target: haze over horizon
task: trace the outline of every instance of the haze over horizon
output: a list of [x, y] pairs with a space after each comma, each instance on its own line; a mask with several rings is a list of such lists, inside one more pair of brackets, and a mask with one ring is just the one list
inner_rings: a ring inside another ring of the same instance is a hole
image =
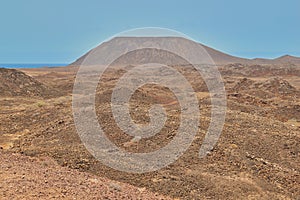
[[148, 2], [142, 2], [135, 0], [128, 2], [117, 1], [103, 2], [94, 0], [86, 1], [60, 1], [56, 0], [44, 2], [36, 0], [30, 0], [22, 2], [15, 0], [0, 3], [0, 22], [1, 26], [0, 39], [0, 63], [71, 63], [91, 49], [113, 35], [125, 30], [142, 27], [159, 27], [177, 30], [189, 36], [203, 44], [231, 55], [246, 58], [276, 58], [287, 54], [300, 57], [300, 27], [296, 25], [300, 22], [300, 1], [292, 0], [286, 2], [274, 1], [259, 1], [243, 2], [235, 0], [220, 2], [215, 0], [207, 2], [192, 1], [176, 3], [169, 0], [162, 2], [155, 0]]

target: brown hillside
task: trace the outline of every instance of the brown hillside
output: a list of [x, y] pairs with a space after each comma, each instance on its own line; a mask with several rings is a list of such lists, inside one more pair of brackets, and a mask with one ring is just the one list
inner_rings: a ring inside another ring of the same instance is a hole
[[3, 96], [9, 96], [7, 97], [16, 96], [32, 96], [43, 97], [47, 98], [57, 96], [58, 92], [53, 90], [53, 89], [46, 85], [42, 83], [41, 83], [30, 76], [25, 74], [26, 73], [13, 69], [8, 69], [0, 68], [0, 95]]

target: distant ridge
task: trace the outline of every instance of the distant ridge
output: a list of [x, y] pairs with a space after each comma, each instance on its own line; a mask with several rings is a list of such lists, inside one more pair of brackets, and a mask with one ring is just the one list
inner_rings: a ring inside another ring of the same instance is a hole
[[[230, 55], [214, 49], [205, 45], [198, 43], [199, 47], [195, 47], [192, 51], [199, 51], [200, 47], [203, 47], [211, 57], [217, 65], [224, 65], [236, 63], [253, 65], [254, 64], [289, 64], [300, 65], [300, 57], [296, 57], [288, 55], [286, 55], [273, 59], [258, 58], [252, 59], [243, 58]], [[125, 45], [123, 44], [125, 40], [129, 38], [127, 37], [116, 37], [109, 41], [102, 44], [100, 45], [111, 43], [115, 45]], [[69, 65], [75, 66], [79, 66], [83, 62], [86, 57], [93, 49], [88, 52], [79, 58], [74, 62]], [[177, 37], [162, 37], [161, 40], [178, 40], [179, 43], [180, 41], [181, 40], [186, 40], [185, 38]], [[132, 37], [130, 39], [143, 41], [144, 38]], [[147, 38], [149, 41], [149, 38], [151, 39], [151, 36]], [[158, 40], [156, 39], [158, 38], [153, 38], [154, 39]]]
[[288, 55], [284, 55], [274, 59], [269, 59], [259, 58], [253, 59], [254, 62], [258, 64], [291, 64], [300, 65], [300, 58], [298, 57]]

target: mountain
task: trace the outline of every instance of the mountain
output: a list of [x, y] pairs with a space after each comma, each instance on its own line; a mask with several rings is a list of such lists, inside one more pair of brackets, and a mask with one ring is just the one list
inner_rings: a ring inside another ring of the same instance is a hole
[[300, 57], [290, 56], [291, 55], [287, 55], [280, 57], [275, 60], [280, 60], [280, 62], [286, 62], [293, 63], [297, 65], [300, 65]]
[[296, 57], [288, 55], [286, 55], [273, 59], [263, 59], [261, 58], [253, 59], [260, 64], [280, 64], [289, 63], [297, 65], [300, 65], [300, 58], [298, 57]]
[[[198, 47], [194, 45], [192, 51], [199, 51], [201, 47], [204, 48], [214, 61], [217, 65], [223, 65], [236, 63], [253, 65], [254, 64], [289, 64], [300, 65], [300, 58], [288, 55], [287, 55], [273, 59], [268, 59], [260, 58], [250, 59], [233, 56], [204, 45], [199, 43], [197, 43]], [[100, 45], [112, 45], [121, 46], [126, 45], [126, 42], [128, 42], [128, 39], [134, 40], [136, 42], [144, 42], [149, 39], [149, 37], [145, 38], [135, 37], [127, 38], [129, 37], [116, 37], [109, 41], [102, 44]], [[178, 37], [163, 37], [159, 38], [153, 38], [153, 40], [158, 40], [161, 42], [165, 42], [166, 44], [166, 41], [172, 40], [178, 43], [185, 40], [187, 41], [186, 39]], [[88, 52], [79, 58], [74, 62], [69, 65], [75, 66], [79, 66], [93, 49]]]

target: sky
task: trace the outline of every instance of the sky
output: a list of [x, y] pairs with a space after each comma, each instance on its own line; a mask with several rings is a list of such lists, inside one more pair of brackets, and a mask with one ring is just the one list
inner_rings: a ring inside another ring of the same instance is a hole
[[96, 47], [103, 41], [120, 32], [130, 29], [144, 27], [159, 27], [172, 29], [183, 33], [201, 43], [231, 55], [249, 58], [261, 57], [268, 58], [273, 58], [288, 54], [295, 56], [300, 56], [300, 0], [249, 0], [245, 1], [239, 0], [194, 0], [177, 1], [173, 0], [131, 0], [123, 1], [109, 0], [105, 1], [99, 0], [10, 0], [1, 0], [0, 5], [0, 63], [71, 63], [92, 48]]

